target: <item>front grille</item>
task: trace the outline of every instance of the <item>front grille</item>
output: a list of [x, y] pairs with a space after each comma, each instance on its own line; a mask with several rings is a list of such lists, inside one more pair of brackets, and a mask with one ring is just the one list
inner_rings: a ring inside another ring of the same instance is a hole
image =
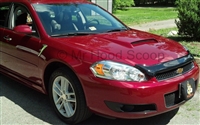
[[[181, 75], [186, 73], [191, 70], [194, 66], [194, 65], [193, 61], [192, 63], [190, 63], [184, 66], [176, 68], [177, 69], [170, 70], [170, 71], [158, 74], [155, 76], [157, 80], [162, 80], [167, 79]], [[181, 74], [177, 73], [178, 68], [183, 68], [183, 70]]]
[[174, 91], [176, 92], [170, 93], [165, 95], [165, 101], [166, 107], [170, 107], [175, 105], [183, 101], [180, 97], [179, 99], [179, 91]]

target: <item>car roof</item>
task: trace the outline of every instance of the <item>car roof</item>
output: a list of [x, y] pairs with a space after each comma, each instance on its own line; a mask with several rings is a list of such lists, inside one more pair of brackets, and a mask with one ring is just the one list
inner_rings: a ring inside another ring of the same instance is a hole
[[32, 4], [35, 3], [48, 3], [46, 4], [55, 3], [88, 3], [88, 0], [0, 0], [0, 2], [28, 2]]

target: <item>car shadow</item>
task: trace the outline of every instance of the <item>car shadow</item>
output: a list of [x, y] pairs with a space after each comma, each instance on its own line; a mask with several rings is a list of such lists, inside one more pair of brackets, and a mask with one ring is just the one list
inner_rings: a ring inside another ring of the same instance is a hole
[[[0, 74], [0, 97], [4, 97], [13, 102], [13, 104], [18, 106], [23, 109], [27, 113], [31, 115], [37, 119], [39, 119], [50, 124], [60, 125], [65, 124], [65, 123], [60, 120], [56, 115], [52, 109], [49, 101], [48, 96], [45, 95], [23, 85], [17, 82], [12, 80], [4, 75]], [[148, 124], [155, 125], [165, 125], [169, 123], [172, 118], [176, 115], [179, 109], [175, 109], [175, 110], [156, 116], [148, 118], [132, 120], [118, 119], [110, 119], [98, 116], [99, 115], [93, 115], [88, 119], [87, 120], [80, 123], [78, 124], [81, 125], [109, 125], [113, 124], [118, 125], [129, 125], [133, 124], [138, 125], [150, 125]], [[5, 109], [2, 109], [2, 114], [3, 116], [5, 112], [7, 113], [12, 111], [7, 111], [6, 112], [7, 108], [3, 108]], [[2, 103], [3, 107], [6, 107], [7, 105], [5, 106], [3, 102]], [[35, 121], [30, 121], [30, 125], [31, 124]], [[12, 106], [12, 105], [8, 105], [8, 106]], [[13, 117], [17, 117], [19, 116], [15, 116]]]

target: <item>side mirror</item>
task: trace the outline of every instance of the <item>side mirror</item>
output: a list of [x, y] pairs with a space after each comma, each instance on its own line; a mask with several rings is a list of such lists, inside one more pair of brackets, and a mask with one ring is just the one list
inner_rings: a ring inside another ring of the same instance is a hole
[[13, 28], [15, 29], [12, 29], [16, 32], [20, 33], [31, 34], [35, 32], [31, 30], [33, 29], [29, 28], [31, 27], [27, 25], [19, 25]]

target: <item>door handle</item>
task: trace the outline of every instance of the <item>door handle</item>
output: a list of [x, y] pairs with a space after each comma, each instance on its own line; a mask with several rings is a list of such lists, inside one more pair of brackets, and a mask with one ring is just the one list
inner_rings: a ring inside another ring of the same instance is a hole
[[3, 38], [8, 41], [11, 41], [13, 39], [8, 36], [4, 36]]

